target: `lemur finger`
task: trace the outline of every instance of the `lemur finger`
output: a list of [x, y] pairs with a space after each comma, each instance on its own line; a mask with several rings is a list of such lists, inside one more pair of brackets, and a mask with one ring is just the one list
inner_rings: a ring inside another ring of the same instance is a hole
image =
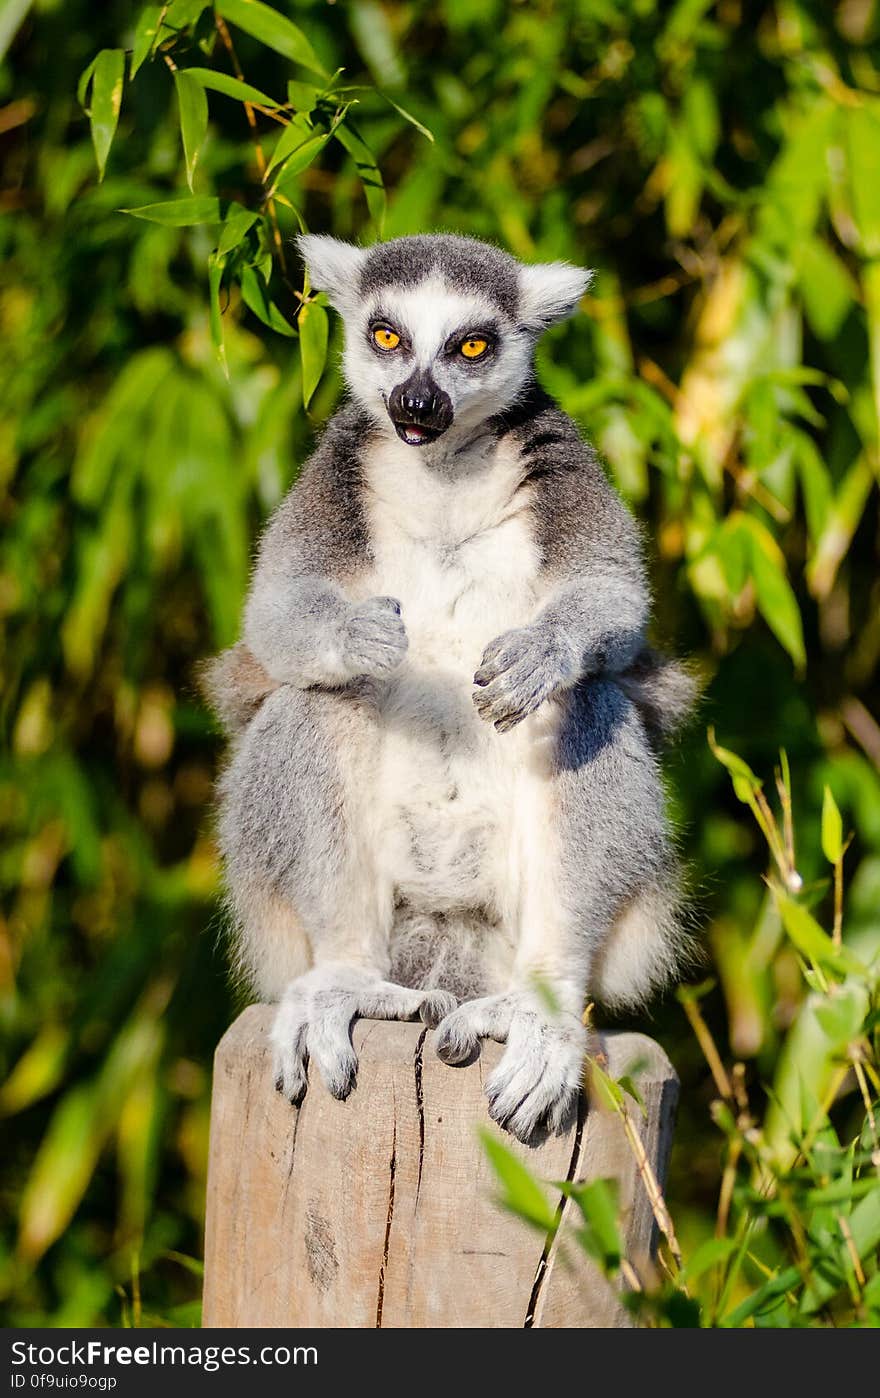
[[363, 1017], [405, 1020], [419, 1018], [430, 1027], [434, 1027], [456, 1007], [457, 1002], [454, 996], [442, 990], [409, 989], [390, 982], [380, 982], [358, 997], [358, 1011]]
[[375, 596], [355, 605], [355, 615], [361, 615], [381, 613], [392, 613], [397, 616], [401, 615], [401, 605], [397, 598], [389, 596]]
[[460, 1064], [476, 1054], [481, 1038], [488, 1037], [502, 1041], [506, 1035], [510, 1014], [506, 996], [498, 995], [467, 1002], [448, 1014], [439, 1025], [436, 1049], [438, 1056], [447, 1064]]
[[581, 1085], [586, 1041], [582, 1028], [577, 1022], [548, 1024], [533, 1013], [522, 1016], [514, 1016], [506, 1052], [486, 1086], [492, 1118], [522, 1140], [527, 1140], [540, 1125], [556, 1132], [568, 1124]]
[[271, 1033], [276, 1090], [282, 1093], [293, 1105], [298, 1105], [305, 1093], [307, 1085], [307, 1025], [304, 1013], [305, 1003], [298, 997], [294, 999], [284, 999], [277, 1012]]
[[430, 1028], [436, 1028], [457, 1008], [457, 1000], [451, 993], [437, 989], [425, 992], [419, 1011], [420, 1018], [424, 1024]]
[[505, 649], [501, 649], [488, 658], [485, 654], [473, 678], [475, 684], [482, 688], [488, 685], [500, 675], [504, 673], [514, 662], [514, 657]]
[[349, 638], [365, 639], [392, 640], [407, 644], [407, 633], [401, 620], [394, 616], [355, 617], [349, 622], [348, 631]]
[[347, 1098], [355, 1084], [358, 1062], [351, 1040], [350, 1028], [355, 1014], [355, 997], [335, 998], [331, 1005], [322, 1006], [318, 997], [308, 1029], [308, 1051], [328, 1091], [339, 1100]]

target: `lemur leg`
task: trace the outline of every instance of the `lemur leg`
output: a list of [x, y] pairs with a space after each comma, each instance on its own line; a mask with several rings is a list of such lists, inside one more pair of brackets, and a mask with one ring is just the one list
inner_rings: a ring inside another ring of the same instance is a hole
[[[441, 1024], [437, 1051], [446, 1062], [460, 1062], [471, 1055], [482, 1036], [506, 1042], [506, 1051], [486, 1085], [492, 1117], [523, 1140], [539, 1129], [562, 1130], [569, 1119], [580, 1087], [588, 1039], [581, 1017], [588, 997], [598, 992], [595, 977], [621, 915], [662, 886], [669, 859], [658, 768], [635, 709], [612, 680], [582, 684], [562, 701], [555, 737], [551, 735], [552, 710], [533, 719], [537, 736], [545, 723], [548, 736], [532, 741], [517, 795], [510, 895], [511, 913], [519, 928], [518, 950], [510, 986], [505, 992], [461, 1005]], [[636, 1001], [646, 993], [661, 962], [633, 959], [630, 981]], [[650, 955], [656, 951], [649, 931]]]
[[356, 695], [297, 689], [284, 684], [269, 697], [242, 736], [222, 782], [220, 830], [231, 900], [239, 929], [239, 962], [263, 998], [280, 1001], [272, 1034], [278, 1087], [294, 1101], [305, 1092], [308, 1059], [311, 1055], [329, 1091], [345, 1098], [354, 1084], [357, 1062], [351, 1043], [350, 1026], [357, 1016], [400, 1019], [419, 1017], [436, 1024], [456, 1003], [443, 992], [410, 990], [387, 981], [393, 890], [381, 874], [374, 820], [369, 809], [377, 740], [370, 704]]

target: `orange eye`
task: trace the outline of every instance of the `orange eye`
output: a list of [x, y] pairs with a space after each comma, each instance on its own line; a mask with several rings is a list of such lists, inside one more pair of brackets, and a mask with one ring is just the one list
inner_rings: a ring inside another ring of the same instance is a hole
[[388, 326], [381, 326], [374, 329], [373, 334], [374, 341], [380, 349], [387, 351], [395, 349], [400, 344], [400, 336]]
[[486, 351], [488, 347], [488, 342], [484, 339], [474, 336], [470, 336], [464, 340], [460, 346], [460, 351], [463, 356], [469, 359], [475, 359], [483, 355]]

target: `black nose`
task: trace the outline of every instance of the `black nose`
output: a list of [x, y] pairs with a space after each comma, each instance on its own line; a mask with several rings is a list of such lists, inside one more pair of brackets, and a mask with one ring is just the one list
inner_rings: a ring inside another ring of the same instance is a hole
[[[446, 430], [453, 421], [454, 411], [450, 397], [436, 382], [427, 369], [415, 369], [407, 379], [393, 388], [388, 396], [388, 412], [400, 436], [409, 442], [414, 433], [421, 433], [420, 441], [432, 440]], [[407, 436], [407, 423], [414, 430]]]
[[405, 413], [414, 418], [430, 417], [435, 411], [436, 405], [436, 394], [425, 392], [410, 392], [404, 391], [401, 395], [401, 405]]

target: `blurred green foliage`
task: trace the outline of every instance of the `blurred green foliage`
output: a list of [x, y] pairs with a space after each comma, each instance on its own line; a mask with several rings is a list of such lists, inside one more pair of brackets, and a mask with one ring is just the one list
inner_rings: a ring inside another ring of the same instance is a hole
[[[742, 1060], [752, 1104], [786, 1061], [793, 1082], [813, 1070], [799, 1046], [810, 1004], [809, 966], [763, 882], [764, 850], [706, 743], [705, 726], [762, 773], [787, 749], [792, 770], [799, 878], [829, 927], [834, 903], [818, 818], [826, 785], [853, 840], [844, 857], [846, 946], [868, 964], [880, 945], [880, 580], [877, 568], [880, 372], [880, 20], [876, 0], [618, 0], [560, 2], [312, 0], [86, 4], [86, 0], [4, 0], [0, 15], [0, 144], [0, 468], [3, 757], [0, 761], [0, 1008], [4, 1119], [0, 1291], [10, 1323], [196, 1322], [212, 1047], [233, 1012], [220, 950], [209, 793], [220, 747], [192, 682], [195, 661], [235, 637], [254, 533], [290, 481], [339, 395], [338, 330], [303, 283], [288, 241], [298, 224], [364, 239], [446, 227], [497, 240], [524, 258], [566, 256], [600, 273], [576, 320], [548, 336], [538, 359], [543, 381], [601, 448], [613, 479], [645, 523], [662, 640], [698, 657], [708, 685], [699, 720], [669, 765], [671, 793], [714, 966], [701, 1012], [725, 1059]], [[680, 1069], [684, 1090], [668, 1199], [686, 1255], [713, 1235], [725, 1137], [708, 1115], [717, 1090], [679, 1002], [669, 1000], [648, 1024]], [[863, 1110], [849, 1073], [828, 1116], [843, 1142], [857, 1138]], [[746, 1259], [728, 1300], [735, 1307], [761, 1277]], [[842, 1040], [831, 1056], [845, 1068], [851, 1044]]]

